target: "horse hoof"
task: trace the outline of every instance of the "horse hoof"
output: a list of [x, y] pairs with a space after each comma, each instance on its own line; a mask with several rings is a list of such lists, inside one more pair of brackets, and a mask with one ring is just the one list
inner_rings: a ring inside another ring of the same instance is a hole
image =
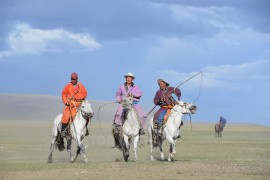
[[151, 161], [155, 161], [156, 160], [152, 157], [151, 156]]
[[47, 162], [48, 163], [52, 163], [52, 159], [48, 159]]
[[168, 157], [168, 162], [174, 162], [174, 158], [172, 157]]

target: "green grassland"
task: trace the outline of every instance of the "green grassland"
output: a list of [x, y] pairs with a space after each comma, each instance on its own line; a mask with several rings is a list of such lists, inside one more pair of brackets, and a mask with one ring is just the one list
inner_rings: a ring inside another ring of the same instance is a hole
[[[192, 124], [192, 129], [189, 123], [185, 123], [182, 129], [182, 139], [178, 140], [176, 148], [175, 162], [159, 161], [160, 152], [155, 148], [154, 156], [157, 160], [152, 162], [150, 159], [150, 153], [148, 143], [148, 136], [144, 135], [141, 139], [138, 151], [139, 162], [133, 162], [133, 153], [131, 148], [131, 156], [128, 162], [124, 162], [121, 153], [118, 149], [112, 148], [113, 144], [110, 124], [102, 123], [104, 124], [92, 123], [90, 129], [90, 136], [86, 137], [84, 144], [88, 146], [86, 150], [87, 159], [91, 160], [87, 163], [83, 163], [80, 156], [75, 163], [69, 163], [66, 151], [60, 152], [56, 150], [53, 155], [53, 164], [46, 164], [49, 151], [52, 122], [18, 121], [10, 121], [0, 120], [0, 179], [109, 179], [212, 179], [270, 179], [270, 127], [266, 127], [253, 125], [235, 124], [227, 124], [223, 133], [223, 138], [216, 138], [214, 132], [214, 124]], [[164, 148], [165, 158], [168, 154], [168, 143], [164, 143]], [[75, 140], [72, 147], [75, 153]]]

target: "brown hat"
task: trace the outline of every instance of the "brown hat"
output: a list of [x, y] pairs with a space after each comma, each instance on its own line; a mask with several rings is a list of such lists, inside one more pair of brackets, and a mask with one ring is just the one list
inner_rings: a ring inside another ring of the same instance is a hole
[[169, 86], [169, 82], [168, 84], [164, 79], [158, 79], [157, 81], [158, 85], [161, 81], [162, 82], [166, 83], [166, 86]]
[[78, 79], [78, 77], [77, 72], [76, 74], [75, 72], [71, 74], [71, 78], [74, 79]]

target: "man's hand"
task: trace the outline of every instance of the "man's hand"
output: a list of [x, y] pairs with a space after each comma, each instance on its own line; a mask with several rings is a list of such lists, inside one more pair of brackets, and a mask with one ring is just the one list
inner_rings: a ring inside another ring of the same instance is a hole
[[122, 100], [118, 100], [118, 103], [121, 104]]
[[69, 102], [66, 102], [65, 105], [68, 106], [70, 105]]

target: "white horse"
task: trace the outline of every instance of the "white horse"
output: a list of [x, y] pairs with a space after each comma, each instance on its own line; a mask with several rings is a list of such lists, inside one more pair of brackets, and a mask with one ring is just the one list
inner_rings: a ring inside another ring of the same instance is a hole
[[[75, 117], [73, 121], [73, 123], [71, 123], [70, 131], [71, 137], [67, 137], [67, 150], [69, 157], [70, 161], [73, 162], [75, 161], [77, 157], [81, 152], [85, 153], [85, 148], [83, 144], [83, 140], [85, 136], [86, 126], [87, 121], [90, 121], [94, 114], [90, 104], [87, 100], [83, 100], [81, 106], [79, 107]], [[52, 137], [51, 141], [50, 152], [48, 158], [48, 163], [52, 163], [52, 154], [55, 147], [59, 149], [59, 151], [63, 151], [65, 149], [64, 142], [64, 138], [61, 137], [61, 124], [62, 114], [59, 114], [54, 120], [53, 126], [52, 129]], [[71, 150], [71, 139], [75, 139], [77, 143], [77, 150], [76, 154], [72, 157]], [[87, 162], [87, 158], [84, 154], [84, 161]]]
[[123, 96], [122, 102], [122, 106], [124, 111], [124, 121], [122, 129], [122, 149], [125, 162], [126, 161], [128, 161], [130, 144], [130, 143], [133, 138], [133, 141], [134, 161], [136, 161], [138, 160], [137, 153], [137, 146], [139, 139], [139, 133], [140, 125], [139, 121], [138, 116], [133, 105], [133, 97], [130, 96], [130, 97]]
[[[162, 143], [166, 138], [170, 145], [170, 153], [168, 157], [168, 161], [172, 161], [173, 160], [173, 156], [176, 152], [175, 151], [175, 147], [177, 138], [180, 134], [180, 128], [183, 114], [193, 114], [195, 113], [197, 108], [195, 105], [183, 102], [184, 101], [177, 101], [176, 104], [171, 111], [166, 124], [161, 128], [161, 136], [158, 136], [153, 127], [153, 116], [150, 120], [150, 127], [148, 128], [149, 136], [149, 142], [151, 154], [151, 158], [152, 162], [154, 160], [153, 155], [153, 148], [155, 147], [159, 147], [161, 154], [161, 160], [164, 160], [164, 156], [162, 148]], [[153, 139], [153, 137], [157, 139], [157, 143], [154, 144]]]

